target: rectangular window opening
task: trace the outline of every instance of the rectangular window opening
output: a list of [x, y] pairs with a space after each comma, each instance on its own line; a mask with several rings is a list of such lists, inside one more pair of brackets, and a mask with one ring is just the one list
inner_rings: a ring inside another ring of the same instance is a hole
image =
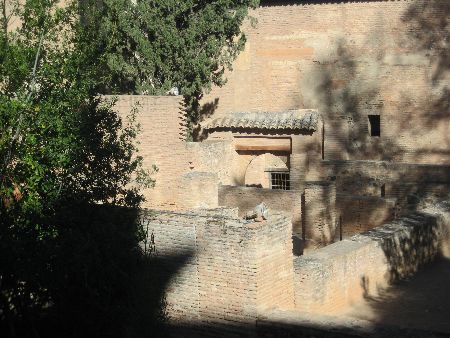
[[271, 172], [271, 176], [270, 185], [271, 189], [286, 190], [290, 190], [290, 177], [289, 173], [283, 172]]
[[386, 188], [385, 184], [382, 184], [381, 189], [381, 197], [384, 198], [385, 198], [386, 194]]
[[369, 123], [369, 128], [370, 136], [375, 137], [380, 137], [381, 133], [380, 116], [381, 115], [368, 115]]

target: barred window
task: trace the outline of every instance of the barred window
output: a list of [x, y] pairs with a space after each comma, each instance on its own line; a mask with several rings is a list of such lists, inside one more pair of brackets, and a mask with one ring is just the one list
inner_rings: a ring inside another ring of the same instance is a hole
[[290, 190], [290, 176], [288, 172], [271, 172], [270, 187], [272, 189], [286, 190]]

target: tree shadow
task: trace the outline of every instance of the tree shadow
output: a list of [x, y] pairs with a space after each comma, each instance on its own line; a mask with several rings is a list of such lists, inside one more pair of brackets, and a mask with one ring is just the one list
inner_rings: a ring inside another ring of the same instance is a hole
[[215, 98], [213, 101], [207, 102], [201, 105], [196, 122], [196, 124], [193, 128], [192, 133], [193, 137], [193, 141], [197, 142], [201, 142], [207, 138], [207, 132], [201, 128], [200, 124], [199, 123], [212, 116], [216, 110], [219, 105], [219, 98]]
[[[129, 337], [169, 336], [165, 325], [164, 296], [169, 281], [194, 253], [188, 252], [181, 252], [171, 256], [160, 256], [143, 252], [141, 248], [142, 232], [139, 223], [139, 210], [101, 205], [90, 205], [82, 204], [61, 207], [57, 221], [61, 225], [61, 231], [50, 243], [34, 252], [36, 263], [41, 258], [46, 260], [43, 264], [49, 268], [42, 276], [34, 276], [40, 285], [40, 290], [30, 289], [33, 285], [24, 283], [20, 290], [11, 290], [23, 294], [29, 292], [28, 304], [23, 303], [20, 313], [14, 312], [14, 308], [2, 303], [1, 312], [0, 330], [2, 337]], [[46, 296], [47, 302], [41, 302], [41, 294]]]
[[[423, 129], [431, 133], [450, 118], [450, 89], [449, 85], [450, 75], [450, 51], [448, 44], [450, 37], [450, 24], [447, 19], [450, 14], [450, 3], [446, 1], [431, 0], [431, 1], [416, 0], [410, 5], [401, 18], [406, 30], [399, 43], [426, 59], [430, 68], [428, 77], [429, 79], [430, 89], [423, 94], [427, 95], [419, 101], [408, 93], [402, 93], [404, 109], [415, 112], [417, 116], [413, 121], [403, 121], [419, 135], [423, 134]], [[418, 155], [427, 155], [428, 149], [422, 150], [418, 149]], [[439, 156], [439, 150], [446, 151], [442, 148], [436, 150]]]

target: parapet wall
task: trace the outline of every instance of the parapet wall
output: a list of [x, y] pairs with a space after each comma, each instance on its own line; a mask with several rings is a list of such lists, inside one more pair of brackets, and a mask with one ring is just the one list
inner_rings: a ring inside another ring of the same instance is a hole
[[415, 213], [356, 236], [328, 246], [304, 256], [295, 258], [294, 263], [295, 275], [296, 309], [300, 311], [327, 313], [338, 313], [347, 306], [367, 296], [376, 295], [379, 289], [385, 287], [392, 281], [409, 276], [417, 271], [421, 265], [430, 261], [439, 254], [448, 255], [450, 240], [450, 204], [442, 203], [431, 209], [427, 209], [420, 213]]

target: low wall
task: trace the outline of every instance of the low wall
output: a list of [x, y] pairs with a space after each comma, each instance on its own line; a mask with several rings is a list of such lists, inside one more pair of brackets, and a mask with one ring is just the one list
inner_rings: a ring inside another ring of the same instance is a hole
[[419, 213], [415, 213], [356, 236], [331, 245], [304, 256], [295, 258], [294, 262], [295, 276], [296, 309], [300, 311], [327, 313], [338, 313], [348, 305], [361, 300], [365, 296], [376, 295], [379, 289], [384, 287], [394, 280], [406, 277], [416, 272], [420, 265], [430, 261], [439, 253], [448, 255], [450, 239], [450, 203], [444, 203]]
[[142, 218], [148, 234], [145, 246], [157, 258], [165, 260], [164, 270], [160, 272], [166, 275], [167, 283], [165, 288], [166, 302], [166, 311], [171, 322], [178, 325], [196, 326], [202, 336], [216, 336], [226, 334], [246, 335], [249, 331], [254, 329], [258, 314], [274, 306], [289, 309], [294, 309], [293, 268], [291, 222], [281, 214], [272, 214], [267, 221], [259, 222], [247, 222], [237, 218], [236, 209], [217, 209], [195, 213], [151, 212], [143, 213]]
[[296, 190], [275, 190], [250, 187], [236, 186], [229, 186], [223, 185], [219, 187], [219, 205], [229, 207], [238, 207], [240, 216], [244, 215], [249, 211], [253, 210], [257, 204], [264, 202], [268, 208], [284, 214], [292, 220], [293, 234], [301, 234], [301, 192]]
[[341, 194], [336, 194], [336, 211], [339, 227], [336, 231], [335, 239], [346, 238], [369, 230], [381, 225], [394, 219], [396, 210], [396, 199], [389, 199], [373, 196], [365, 196]]

